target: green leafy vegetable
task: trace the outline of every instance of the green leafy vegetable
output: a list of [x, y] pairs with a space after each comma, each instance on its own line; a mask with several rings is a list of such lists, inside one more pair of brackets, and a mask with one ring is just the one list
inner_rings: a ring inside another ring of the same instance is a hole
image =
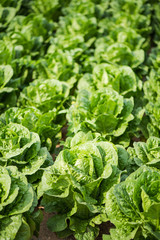
[[97, 64], [93, 69], [93, 73], [91, 74], [84, 74], [82, 78], [79, 80], [78, 84], [78, 88], [81, 89], [86, 89], [90, 88], [96, 90], [105, 87], [110, 86], [116, 91], [122, 95], [126, 95], [127, 93], [134, 92], [137, 90], [140, 81], [131, 68], [127, 66], [119, 66], [112, 64], [103, 63], [101, 64]]
[[132, 112], [134, 104], [133, 102], [133, 98], [125, 98], [110, 88], [103, 88], [100, 90], [94, 91], [88, 92], [90, 91], [84, 90], [79, 91], [76, 102], [71, 106], [68, 112], [67, 117], [70, 127], [70, 131], [75, 133], [81, 130], [86, 131], [92, 130], [94, 132], [98, 132], [104, 137], [110, 140], [113, 139], [113, 140], [123, 135], [127, 128], [129, 122], [134, 119]]
[[16, 166], [20, 172], [21, 172], [25, 175], [26, 175], [29, 181], [35, 183], [41, 178], [43, 171], [42, 169], [49, 166], [50, 165], [52, 165], [52, 158], [48, 152], [46, 148], [41, 148], [41, 143], [38, 134], [31, 132], [26, 128], [23, 126], [19, 124], [14, 123], [10, 123], [8, 124], [3, 126], [0, 131], [0, 165], [5, 166]]
[[49, 110], [53, 110], [54, 108], [63, 110], [63, 105], [67, 98], [69, 94], [69, 86], [67, 83], [61, 82], [57, 80], [51, 79], [53, 80], [48, 79], [50, 80], [36, 80], [27, 87], [22, 90], [19, 100], [19, 104], [23, 106], [33, 106], [37, 108], [42, 111], [42, 113], [48, 112]]
[[116, 228], [110, 231], [111, 235], [111, 239], [118, 240], [122, 239], [124, 240], [128, 240], [132, 239], [136, 240], [149, 239], [154, 240], [159, 239], [160, 235], [160, 226], [159, 222], [160, 218], [160, 186], [160, 174], [159, 170], [143, 166], [133, 173], [123, 182], [114, 186], [107, 192], [106, 201], [106, 211], [110, 221], [114, 224]]
[[4, 114], [3, 113], [0, 117], [0, 125], [4, 125], [11, 123], [17, 123], [22, 125], [29, 129], [29, 131], [38, 133], [40, 137], [42, 146], [45, 146], [52, 152], [57, 142], [57, 137], [56, 137], [59, 133], [62, 127], [64, 121], [60, 113], [59, 115], [56, 109], [51, 110], [47, 113], [43, 113], [38, 109], [34, 107], [18, 108], [9, 108]]
[[152, 167], [156, 167], [156, 168], [160, 169], [160, 139], [156, 137], [152, 137], [148, 138], [146, 143], [144, 142], [136, 142], [133, 144], [134, 148], [128, 148], [128, 152], [130, 153], [132, 161], [134, 161], [135, 165], [138, 167], [142, 165], [148, 165]]
[[[28, 240], [32, 237], [33, 233], [36, 229], [36, 222], [34, 222], [34, 217], [39, 215], [39, 213], [32, 213], [36, 205], [37, 205], [37, 201], [35, 193], [31, 185], [27, 181], [25, 176], [19, 172], [17, 168], [12, 166], [7, 168], [0, 166], [0, 187], [1, 185], [0, 195], [0, 239], [4, 239], [19, 240], [21, 239]], [[30, 224], [29, 219], [32, 220], [32, 227]], [[31, 212], [33, 215], [31, 217]]]
[[42, 178], [42, 182], [38, 189], [38, 193], [40, 197], [44, 192], [42, 204], [47, 212], [55, 212], [58, 214], [49, 219], [48, 226], [51, 230], [57, 232], [62, 237], [74, 233], [76, 239], [82, 239], [86, 238], [92, 240], [98, 235], [98, 229], [97, 225], [108, 220], [104, 210], [104, 204], [106, 193], [114, 184], [120, 182], [120, 170], [118, 169], [119, 159], [120, 158], [118, 150], [112, 143], [93, 140], [92, 141], [88, 141], [83, 144], [76, 145], [69, 149], [61, 151], [56, 160], [53, 166], [52, 166], [45, 171]]

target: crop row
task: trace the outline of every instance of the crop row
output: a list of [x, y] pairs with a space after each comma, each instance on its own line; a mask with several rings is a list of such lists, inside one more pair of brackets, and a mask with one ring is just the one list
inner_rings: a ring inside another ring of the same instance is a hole
[[[153, 240], [160, 239], [160, 83], [160, 29], [160, 0], [119, 0], [53, 0], [2, 0], [0, 4], [0, 240], [30, 240], [33, 235], [37, 236], [43, 216], [42, 211], [37, 209], [41, 204], [46, 212], [54, 213], [47, 223], [49, 229], [57, 234], [61, 238], [66, 238], [72, 234], [76, 240], [96, 240], [99, 234], [99, 226], [109, 220], [113, 225], [109, 235], [103, 234], [103, 240]], [[64, 127], [67, 128], [67, 137], [62, 136]], [[54, 162], [53, 155], [57, 155]]]

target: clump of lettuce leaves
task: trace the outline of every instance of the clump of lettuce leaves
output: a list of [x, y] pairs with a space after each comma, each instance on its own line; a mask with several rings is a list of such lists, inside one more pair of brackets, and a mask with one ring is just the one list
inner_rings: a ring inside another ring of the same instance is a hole
[[52, 79], [43, 80], [39, 79], [33, 81], [30, 85], [24, 88], [20, 95], [18, 102], [19, 108], [13, 108], [8, 110], [2, 117], [6, 122], [13, 122], [21, 124], [28, 128], [31, 131], [33, 131], [39, 134], [43, 145], [47, 147], [51, 151], [53, 151], [55, 147], [58, 138], [57, 134], [60, 134], [61, 129], [66, 122], [65, 117], [66, 108], [68, 108], [67, 100], [69, 100], [70, 87], [67, 83]]
[[[39, 137], [40, 137], [41, 143], [42, 146], [46, 146], [49, 151], [53, 151], [57, 142], [58, 137], [63, 124], [62, 123], [63, 123], [62, 119], [63, 119], [61, 114], [58, 114], [56, 109], [54, 109], [46, 113], [43, 113], [38, 109], [34, 107], [28, 107], [24, 108], [12, 107], [14, 108], [10, 108], [6, 111], [0, 116], [0, 121], [2, 126], [11, 123], [17, 123], [22, 125], [29, 129], [29, 131], [38, 133]], [[60, 121], [61, 119], [61, 124], [60, 125]]]
[[23, 173], [28, 178], [29, 182], [34, 183], [35, 187], [43, 174], [43, 169], [53, 164], [53, 160], [46, 147], [41, 147], [40, 139], [37, 133], [31, 132], [25, 127], [19, 124], [15, 123], [10, 123], [5, 125], [1, 124], [0, 135], [0, 166], [16, 166], [19, 172]]
[[43, 80], [37, 79], [39, 80], [34, 80], [28, 87], [24, 88], [20, 95], [19, 100], [19, 105], [24, 107], [33, 106], [37, 108], [44, 113], [54, 109], [54, 108], [62, 110], [63, 108], [64, 110], [63, 105], [69, 95], [69, 86], [67, 83], [58, 81], [59, 80], [51, 79]]
[[160, 169], [160, 139], [156, 137], [152, 136], [154, 137], [149, 137], [146, 142], [135, 142], [133, 143], [133, 147], [129, 147], [128, 150], [128, 151], [130, 155], [131, 163], [137, 167], [137, 168], [143, 165], [146, 165]]
[[40, 212], [33, 212], [35, 207], [36, 207], [37, 203], [36, 195], [31, 185], [27, 182], [27, 178], [23, 174], [19, 172], [17, 168], [13, 166], [8, 167], [4, 167], [0, 166], [0, 239], [4, 239], [19, 240], [23, 239], [26, 240], [30, 240], [34, 232], [38, 230], [40, 222], [41, 222], [42, 216]]
[[99, 141], [95, 139], [78, 144], [74, 144], [71, 149], [66, 149], [60, 152], [53, 166], [49, 167], [43, 174], [42, 181], [38, 189], [38, 194], [40, 197], [43, 193], [43, 198], [41, 204], [45, 207], [45, 211], [50, 212], [54, 212], [57, 214], [49, 219], [48, 224], [49, 229], [56, 233], [61, 237], [65, 237], [73, 233], [77, 240], [84, 239], [94, 240], [98, 234], [98, 225], [108, 220], [104, 210], [104, 204], [106, 193], [114, 184], [119, 182], [121, 173], [119, 169], [123, 154], [125, 155], [126, 151], [121, 147], [116, 146], [109, 142]]
[[0, 28], [5, 28], [14, 18], [16, 14], [19, 10], [21, 6], [22, 2], [22, 0], [2, 0], [0, 4]]
[[159, 137], [160, 130], [159, 123], [159, 118], [160, 114], [159, 111], [160, 103], [159, 105], [160, 93], [160, 73], [159, 69], [160, 63], [159, 65], [160, 48], [159, 44], [155, 49], [154, 47], [150, 55], [150, 57], [148, 63], [151, 64], [151, 68], [148, 78], [147, 76], [147, 80], [144, 84], [144, 96], [146, 100], [145, 112], [146, 114], [146, 127], [148, 131], [149, 136], [154, 136]]
[[115, 64], [107, 63], [102, 63], [100, 64], [96, 64], [93, 68], [92, 74], [88, 73], [84, 74], [78, 83], [78, 89], [92, 89], [96, 90], [102, 88], [110, 86], [121, 95], [125, 95], [129, 93], [133, 93], [137, 91], [138, 87], [140, 89], [142, 85], [140, 80], [129, 66], [119, 66]]
[[[133, 97], [125, 98], [121, 95], [120, 95], [115, 91], [111, 88], [101, 88], [100, 90], [94, 91], [88, 91], [84, 89], [80, 90], [78, 93], [75, 103], [73, 103], [68, 111], [67, 116], [68, 121], [69, 125], [69, 131], [75, 133], [81, 130], [86, 132], [90, 130], [94, 132], [98, 132], [104, 137], [111, 141], [111, 140], [120, 141], [127, 145], [129, 142], [129, 138], [127, 141], [127, 137], [125, 134], [129, 123], [133, 118], [132, 111], [134, 106]], [[118, 140], [119, 136], [122, 139]], [[124, 134], [126, 136], [123, 138]]]
[[132, 239], [137, 240], [142, 240], [146, 239], [155, 240], [160, 238], [160, 226], [159, 222], [160, 218], [160, 172], [158, 169], [152, 168], [145, 166], [143, 166], [129, 176], [125, 181], [115, 185], [107, 192], [106, 197], [106, 212], [111, 222], [115, 225], [115, 229], [110, 230], [111, 235], [111, 239], [116, 240], [128, 240]]
[[6, 107], [13, 106], [16, 102], [17, 99], [15, 91], [18, 90], [11, 85], [11, 81], [13, 74], [13, 67], [12, 69], [11, 65], [0, 65], [0, 112], [6, 108]]

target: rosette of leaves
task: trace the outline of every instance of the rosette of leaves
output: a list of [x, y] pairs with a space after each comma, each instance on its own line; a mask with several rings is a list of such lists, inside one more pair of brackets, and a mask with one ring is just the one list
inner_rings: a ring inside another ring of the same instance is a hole
[[159, 70], [153, 69], [151, 69], [150, 75], [148, 80], [144, 83], [144, 91], [145, 95], [144, 96], [148, 103], [146, 104], [145, 109], [146, 115], [148, 118], [148, 120], [146, 124], [147, 125], [147, 129], [149, 133], [149, 136], [159, 136], [160, 126], [159, 128], [160, 124], [159, 115], [160, 117], [159, 109], [160, 105], [159, 101], [160, 97], [160, 74]]
[[24, 107], [28, 107], [32, 106], [37, 108], [43, 113], [45, 113], [56, 108], [57, 110], [61, 110], [64, 109], [64, 104], [67, 99], [69, 95], [69, 90], [70, 92], [69, 86], [67, 83], [59, 81], [54, 79], [49, 79], [45, 80], [37, 79], [39, 80], [34, 80], [29, 86], [24, 88], [20, 95], [19, 100], [19, 105]]
[[160, 138], [154, 137], [149, 137], [146, 142], [134, 142], [133, 147], [134, 148], [130, 147], [128, 149], [128, 153], [129, 151], [131, 163], [137, 167], [137, 168], [143, 165], [146, 165], [160, 169]]
[[152, 168], [145, 166], [143, 166], [126, 178], [126, 180], [114, 186], [107, 192], [106, 197], [106, 212], [110, 221], [114, 224], [116, 228], [110, 230], [111, 235], [111, 239], [116, 240], [128, 240], [132, 239], [137, 240], [144, 240], [146, 239], [155, 240], [160, 238], [160, 226], [159, 222], [160, 218], [160, 172], [158, 169]]
[[160, 13], [159, 15], [160, 11], [160, 2], [158, 1], [153, 1], [155, 2], [150, 1], [152, 4], [153, 12], [152, 19], [153, 17], [152, 22], [152, 23], [155, 35], [155, 37], [154, 35], [155, 40], [159, 41], [160, 32], [159, 28], [160, 20]]
[[95, 12], [95, 8], [96, 4], [93, 1], [89, 0], [83, 0], [80, 2], [75, 1], [77, 0], [71, 0], [68, 6], [67, 7], [62, 9], [63, 13], [66, 15], [70, 15], [76, 12], [76, 13], [80, 13], [84, 15], [85, 16], [89, 16], [87, 17], [94, 16]]
[[20, 8], [22, 3], [22, 0], [2, 0], [0, 3], [0, 28], [5, 28], [12, 20], [13, 19]]
[[110, 86], [121, 95], [126, 95], [130, 93], [136, 92], [139, 87], [140, 90], [142, 84], [139, 78], [138, 77], [129, 66], [120, 66], [112, 64], [106, 63], [100, 63], [102, 64], [97, 64], [93, 67], [92, 74], [87, 73], [82, 76], [78, 83], [78, 89], [89, 89], [98, 90], [98, 89]]
[[95, 52], [94, 54], [97, 61], [98, 62], [111, 62], [115, 64], [121, 65], [125, 65], [129, 66], [134, 69], [138, 68], [143, 63], [145, 58], [144, 51], [141, 49], [137, 50], [133, 50], [123, 42], [116, 42], [112, 44], [105, 38], [104, 37], [99, 39], [98, 39], [95, 44], [96, 48], [95, 47]]
[[[107, 21], [107, 18], [103, 18], [99, 23], [99, 31], [103, 38], [105, 37], [105, 41], [107, 43], [108, 41], [108, 46], [117, 42], [122, 43], [128, 46], [132, 51], [136, 50], [145, 49], [149, 47], [149, 37], [148, 39], [143, 37], [134, 29], [130, 27], [125, 26], [122, 24], [117, 24], [113, 21]], [[108, 32], [108, 34], [107, 34], [104, 33]], [[105, 34], [105, 36], [103, 35]], [[101, 40], [101, 37], [100, 38]]]
[[0, 126], [6, 125], [10, 123], [17, 123], [22, 125], [29, 129], [29, 131], [38, 133], [40, 137], [42, 146], [46, 146], [49, 151], [53, 151], [57, 142], [58, 136], [62, 127], [62, 122], [60, 125], [59, 122], [59, 117], [62, 116], [58, 114], [56, 109], [50, 110], [49, 112], [43, 113], [38, 109], [34, 107], [28, 107], [24, 108], [12, 107], [14, 108], [10, 108], [6, 111], [0, 116]]
[[121, 147], [120, 149], [109, 142], [91, 140], [93, 141], [87, 141], [82, 144], [75, 145], [70, 149], [66, 149], [60, 152], [53, 166], [49, 167], [44, 173], [41, 184], [40, 183], [38, 193], [40, 196], [44, 193], [41, 204], [45, 207], [45, 211], [50, 212], [56, 212], [57, 214], [50, 218], [48, 222], [48, 226], [50, 230], [57, 233], [59, 237], [65, 237], [74, 234], [76, 239], [85, 239], [94, 240], [98, 234], [98, 225], [108, 220], [104, 211], [104, 204], [106, 192], [116, 183], [120, 182], [120, 170], [118, 169], [119, 159], [121, 163], [122, 152], [125, 156], [126, 151]]
[[114, 141], [118, 142], [122, 142], [127, 146], [129, 139], [126, 138], [126, 135], [124, 135], [130, 121], [134, 119], [132, 112], [134, 104], [133, 102], [133, 98], [125, 98], [117, 93], [117, 92], [110, 88], [103, 88], [96, 91], [91, 91], [83, 90], [79, 91], [76, 101], [71, 106], [67, 113], [67, 117], [69, 125], [69, 129], [70, 133], [75, 133], [81, 130], [87, 132], [90, 130], [93, 132], [97, 132], [108, 139]]
[[152, 48], [148, 58], [147, 61], [148, 66], [152, 69], [153, 68], [158, 71], [158, 70], [160, 66], [160, 42], [156, 42], [156, 47]]
[[[13, 70], [12, 69], [13, 72], [11, 80], [8, 83], [9, 87], [11, 87], [17, 90], [20, 89], [22, 89], [24, 87], [24, 83], [30, 82], [32, 78], [32, 74], [35, 63], [31, 58], [31, 55], [24, 55], [24, 50], [22, 45], [16, 45], [12, 39], [6, 33], [0, 42], [0, 64], [7, 66], [9, 65], [11, 66]], [[13, 104], [13, 98], [10, 102], [10, 106], [12, 102], [12, 106]], [[6, 99], [9, 97], [5, 98]]]
[[52, 21], [48, 21], [46, 18], [41, 15], [36, 15], [30, 14], [26, 16], [20, 15], [19, 15], [14, 18], [10, 24], [7, 29], [7, 34], [10, 38], [14, 45], [15, 46], [19, 46], [17, 47], [21, 48], [21, 52], [22, 56], [27, 55], [31, 57], [32, 59], [36, 59], [41, 56], [44, 56], [46, 49], [47, 41], [49, 38], [53, 33], [54, 30], [55, 32], [56, 27]]
[[57, 21], [60, 15], [62, 15], [61, 9], [66, 6], [68, 5], [71, 0], [45, 0], [47, 1], [39, 0], [31, 0], [29, 4], [30, 7], [32, 11], [36, 14], [41, 14], [47, 18], [47, 19]]
[[151, 14], [152, 8], [151, 4], [147, 1], [146, 0], [134, 1], [130, 0], [126, 0], [118, 1], [114, 0], [110, 2], [110, 8], [111, 16], [110, 21], [113, 21], [116, 25], [120, 25], [120, 24], [126, 27], [130, 27], [134, 29], [143, 36], [148, 37], [151, 32]]
[[81, 2], [75, 0], [71, 0], [69, 5], [65, 8], [62, 9], [63, 14], [67, 15], [71, 14], [70, 15], [76, 12], [76, 13], [80, 13], [84, 15], [85, 16], [91, 17], [92, 16], [97, 17], [95, 18], [100, 19], [106, 16], [106, 12], [109, 5], [109, 1], [102, 0], [98, 1], [86, 0], [81, 0]]
[[75, 83], [77, 80], [75, 76], [79, 74], [80, 70], [80, 64], [76, 63], [75, 59], [79, 53], [79, 51], [70, 50], [72, 51], [64, 50], [59, 48], [58, 49], [56, 44], [51, 44], [48, 49], [47, 53], [43, 59], [38, 61], [36, 65], [35, 73], [39, 79], [54, 79], [54, 78], [68, 83], [71, 85]]
[[73, 13], [60, 18], [58, 26], [55, 37], [53, 40], [54, 44], [59, 48], [66, 50], [75, 50], [79, 52], [79, 56], [90, 48], [94, 41], [95, 41], [95, 37], [97, 32], [97, 19], [94, 17], [88, 17], [80, 13], [73, 12]]
[[37, 133], [31, 132], [26, 128], [23, 126], [19, 124], [13, 123], [9, 123], [9, 124], [2, 126], [0, 132], [0, 165], [3, 166], [16, 166], [20, 172], [27, 176], [29, 182], [36, 184], [34, 185], [36, 186], [41, 178], [43, 171], [43, 169], [53, 164], [52, 158], [49, 153], [45, 147], [42, 148], [41, 145], [40, 139]]
[[37, 204], [37, 201], [35, 193], [31, 185], [27, 182], [27, 178], [21, 173], [18, 170], [15, 166], [5, 167], [0, 166], [0, 239], [20, 240], [22, 239], [26, 240], [30, 240], [34, 232], [38, 230], [41, 219], [41, 215], [40, 212], [33, 212]]
[[15, 104], [16, 98], [15, 91], [17, 89], [11, 86], [11, 79], [13, 75], [13, 70], [11, 66], [12, 65], [0, 65], [0, 109], [3, 110], [7, 107], [11, 106]]
[[[55, 143], [54, 143], [56, 135], [60, 132], [60, 130], [66, 122], [64, 115], [67, 107], [68, 107], [67, 100], [69, 101], [69, 97], [70, 87], [67, 83], [52, 79], [45, 80], [36, 80], [31, 83], [28, 87], [24, 88], [20, 95], [18, 104], [25, 109], [21, 110], [18, 110], [18, 112], [22, 112], [24, 118], [28, 117], [28, 111], [30, 116], [32, 115], [32, 119], [29, 120], [29, 123], [31, 123], [30, 129], [39, 133], [42, 140], [51, 151], [55, 148], [54, 147]], [[26, 127], [28, 125], [24, 119], [23, 121]]]

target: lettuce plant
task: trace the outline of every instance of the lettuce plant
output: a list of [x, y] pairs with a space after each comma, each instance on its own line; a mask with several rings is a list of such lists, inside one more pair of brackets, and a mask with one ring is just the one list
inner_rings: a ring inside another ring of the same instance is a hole
[[153, 22], [153, 27], [155, 34], [155, 40], [159, 41], [160, 31], [159, 32], [160, 17], [159, 12], [160, 14], [160, 5], [159, 1], [154, 1], [152, 5], [153, 10], [154, 10], [152, 24]]
[[127, 95], [125, 94], [136, 92], [137, 88], [141, 88], [141, 82], [138, 77], [129, 66], [120, 66], [113, 64], [106, 63], [102, 63], [100, 64], [96, 64], [93, 68], [92, 74], [84, 74], [78, 83], [78, 89], [90, 89], [88, 88], [95, 90], [106, 87], [110, 86], [116, 91], [122, 95]]
[[38, 133], [40, 137], [41, 142], [42, 146], [46, 146], [48, 150], [53, 151], [54, 148], [57, 142], [57, 133], [58, 135], [63, 125], [63, 121], [60, 122], [61, 116], [62, 115], [58, 113], [56, 109], [54, 109], [46, 113], [43, 113], [38, 109], [34, 107], [28, 107], [24, 108], [12, 107], [14, 108], [10, 108], [6, 111], [0, 116], [0, 125], [6, 125], [10, 123], [17, 123], [22, 125], [29, 129], [29, 131]]
[[56, 135], [60, 133], [60, 129], [62, 128], [65, 123], [64, 113], [67, 106], [66, 102], [69, 98], [70, 87], [67, 83], [52, 79], [42, 80], [34, 80], [28, 87], [24, 88], [20, 95], [18, 105], [24, 109], [15, 109], [9, 110], [9, 112], [5, 114], [9, 116], [7, 121], [15, 122], [20, 123], [29, 128], [29, 130], [37, 132], [40, 135], [43, 145], [48, 147], [49, 150], [53, 151], [55, 146], [56, 140]]
[[128, 240], [132, 239], [137, 240], [144, 240], [146, 239], [155, 240], [160, 238], [160, 223], [159, 225], [160, 217], [160, 171], [154, 168], [152, 168], [145, 166], [143, 166], [129, 176], [125, 181], [115, 185], [107, 192], [106, 197], [106, 212], [110, 221], [114, 224], [116, 228], [110, 231], [111, 235], [111, 239], [116, 240]]
[[110, 11], [112, 14], [112, 21], [117, 25], [121, 25], [126, 27], [130, 27], [133, 29], [134, 29], [143, 36], [148, 37], [151, 31], [151, 25], [150, 27], [151, 21], [151, 12], [152, 8], [150, 3], [146, 0], [133, 1], [131, 0], [123, 0], [119, 1], [113, 0], [110, 3]]
[[38, 57], [45, 55], [46, 45], [45, 43], [52, 34], [52, 33], [55, 29], [55, 26], [53, 22], [49, 21], [41, 15], [37, 15], [29, 14], [28, 16], [24, 16], [20, 15], [16, 16], [13, 20], [9, 25], [7, 29], [7, 34], [11, 39], [12, 43], [13, 42], [14, 46], [19, 46], [17, 47], [21, 48], [21, 52], [22, 56], [28, 55], [29, 56], [33, 59], [37, 59], [35, 58]]
[[5, 28], [14, 18], [16, 14], [20, 8], [22, 3], [22, 0], [2, 0], [0, 4], [0, 28]]
[[12, 86], [11, 81], [11, 79], [13, 75], [13, 67], [12, 69], [11, 65], [7, 64], [8, 65], [0, 65], [0, 111], [4, 111], [7, 107], [12, 106], [16, 103], [17, 98], [15, 93], [17, 89], [15, 88], [17, 87]]
[[94, 240], [98, 233], [98, 225], [108, 220], [104, 211], [104, 204], [106, 193], [114, 184], [120, 182], [120, 171], [118, 167], [121, 156], [126, 152], [123, 148], [119, 148], [108, 142], [92, 140], [81, 144], [75, 145], [70, 149], [66, 149], [60, 152], [53, 166], [50, 167], [44, 172], [38, 193], [40, 197], [44, 193], [42, 202], [41, 204], [45, 207], [45, 211], [50, 212], [55, 212], [59, 215], [55, 215], [48, 220], [48, 228], [54, 232], [57, 232], [60, 237], [65, 237], [68, 235], [73, 234], [77, 240], [84, 239]]
[[93, 42], [92, 40], [95, 36], [97, 29], [97, 20], [95, 17], [91, 17], [93, 16], [88, 17], [80, 13], [72, 12], [72, 14], [61, 17], [59, 23], [59, 28], [57, 29], [56, 36], [55, 40], [57, 44], [57, 48], [58, 46], [61, 48], [70, 50], [76, 48], [80, 48], [83, 50], [85, 50], [88, 44], [88, 46]]
[[42, 169], [51, 165], [52, 165], [52, 158], [46, 148], [42, 148], [41, 145], [40, 139], [37, 133], [31, 132], [26, 128], [23, 126], [19, 124], [14, 123], [10, 123], [2, 126], [0, 132], [0, 165], [3, 166], [16, 166], [20, 172], [27, 176], [28, 180], [33, 183], [37, 184], [38, 182], [41, 178], [43, 171]]
[[[147, 99], [147, 103], [145, 107], [145, 112], [149, 119], [147, 126], [148, 132], [149, 132], [149, 136], [155, 136], [159, 137], [159, 133], [160, 129], [159, 124], [160, 123], [159, 119], [160, 113], [159, 114], [159, 109], [160, 103], [159, 105], [160, 91], [160, 73], [158, 69], [154, 68], [152, 68], [150, 72], [149, 78], [144, 84], [144, 88], [145, 98]], [[158, 56], [157, 59], [158, 60]], [[156, 62], [158, 63], [158, 61]]]
[[63, 105], [67, 98], [68, 98], [69, 92], [69, 86], [67, 83], [52, 79], [48, 79], [46, 80], [34, 80], [28, 87], [24, 88], [20, 95], [19, 100], [19, 105], [22, 106], [33, 106], [39, 109], [43, 113], [47, 112], [54, 109], [55, 108], [61, 110], [63, 109]]
[[97, 132], [108, 139], [118, 141], [118, 137], [122, 137], [126, 130], [129, 122], [134, 119], [132, 112], [134, 104], [133, 102], [133, 98], [125, 98], [110, 88], [103, 88], [96, 91], [91, 91], [83, 90], [79, 91], [76, 101], [70, 108], [68, 111], [67, 117], [69, 124], [69, 128], [70, 132], [74, 132], [75, 133], [81, 130], [86, 131], [86, 132], [90, 130], [94, 132]]
[[136, 165], [137, 167], [137, 168], [143, 165], [147, 165], [153, 167], [157, 167], [155, 168], [160, 169], [160, 138], [154, 137], [149, 137], [146, 142], [134, 142], [133, 147], [134, 148], [129, 147], [128, 150], [132, 164]]
[[53, 20], [57, 20], [60, 15], [62, 14], [61, 12], [61, 8], [67, 6], [69, 4], [70, 0], [53, 0], [55, 1], [50, 0], [46, 0], [45, 2], [42, 0], [31, 0], [29, 4], [32, 11], [36, 14], [41, 14], [47, 18], [48, 19]]
[[35, 193], [31, 185], [27, 182], [27, 178], [23, 174], [19, 172], [17, 168], [13, 166], [8, 167], [4, 167], [0, 166], [0, 239], [20, 240], [22, 239], [26, 240], [30, 240], [37, 226], [36, 226], [41, 217], [36, 213], [32, 213], [37, 204], [37, 201]]
[[80, 65], [76, 62], [74, 58], [79, 54], [79, 51], [81, 54], [81, 50], [71, 50], [71, 51], [60, 49], [62, 48], [57, 48], [56, 44], [52, 43], [51, 43], [44, 58], [39, 60], [36, 65], [35, 74], [36, 74], [38, 78], [45, 79], [59, 79], [60, 81], [64, 81], [68, 83], [76, 81], [75, 75], [76, 76], [80, 71]]
[[112, 44], [109, 43], [105, 38], [101, 38], [96, 41], [95, 57], [98, 62], [111, 62], [115, 64], [122, 65], [127, 65], [134, 69], [144, 62], [144, 56], [145, 58], [144, 52], [142, 49], [133, 51], [125, 44], [120, 42], [116, 42]]

